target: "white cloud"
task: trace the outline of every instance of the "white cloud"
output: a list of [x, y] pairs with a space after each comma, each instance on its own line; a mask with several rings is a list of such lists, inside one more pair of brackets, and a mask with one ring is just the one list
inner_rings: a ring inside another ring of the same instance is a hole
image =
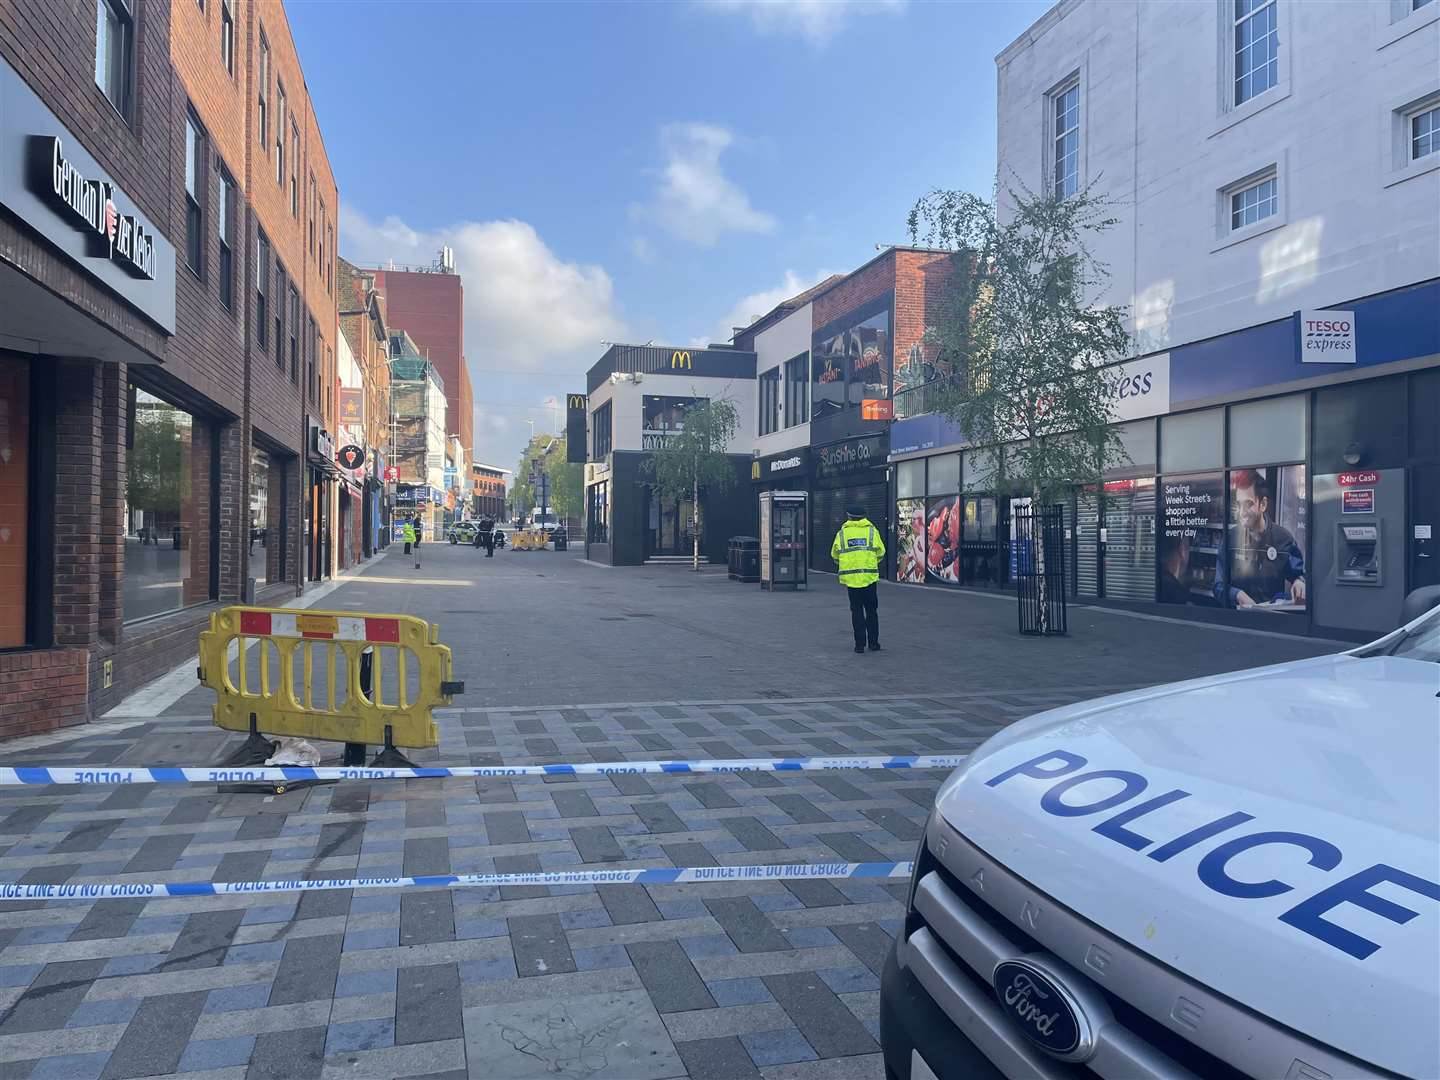
[[717, 341], [730, 341], [734, 329], [746, 327], [757, 317], [765, 315], [778, 304], [812, 287], [830, 275], [829, 271], [821, 270], [807, 277], [787, 269], [781, 283], [771, 288], [752, 293], [740, 299], [717, 327]]
[[734, 133], [718, 125], [693, 122], [663, 125], [660, 135], [665, 158], [655, 193], [649, 204], [632, 208], [639, 220], [652, 220], [673, 236], [699, 246], [711, 246], [726, 232], [764, 234], [772, 231], [776, 223], [774, 217], [753, 207], [747, 193], [722, 172], [720, 156], [735, 143]]
[[879, 13], [898, 13], [906, 7], [907, 0], [702, 0], [703, 6], [719, 12], [730, 13], [748, 18], [756, 30], [765, 34], [779, 34], [799, 36], [818, 46], [824, 46], [840, 32], [848, 21], [855, 16]]
[[624, 324], [615, 311], [612, 280], [603, 267], [564, 261], [550, 249], [531, 225], [519, 220], [465, 221], [431, 231], [418, 231], [393, 215], [376, 224], [348, 205], [341, 212], [342, 250], [346, 258], [375, 266], [387, 263], [430, 265], [443, 244], [454, 248], [456, 268], [464, 281], [465, 350], [475, 368], [535, 368], [545, 359], [578, 350], [595, 353], [599, 340], [624, 337]]

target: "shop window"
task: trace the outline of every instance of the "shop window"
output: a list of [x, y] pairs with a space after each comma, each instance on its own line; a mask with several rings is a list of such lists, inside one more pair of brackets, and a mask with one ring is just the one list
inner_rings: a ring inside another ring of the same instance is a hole
[[951, 494], [960, 491], [960, 472], [961, 464], [960, 455], [956, 453], [932, 457], [928, 459], [927, 481], [926, 490], [928, 495]]
[[924, 494], [925, 460], [921, 458], [897, 463], [896, 470], [897, 497], [903, 499], [918, 497]]
[[1307, 398], [1304, 394], [1287, 396], [1231, 406], [1229, 420], [1229, 465], [1236, 466], [1277, 461], [1300, 461], [1306, 458]]
[[759, 408], [759, 420], [758, 435], [765, 436], [780, 429], [781, 395], [781, 369], [777, 367], [761, 374], [758, 380]]
[[233, 179], [223, 168], [220, 175], [219, 198], [216, 217], [219, 252], [219, 280], [220, 298], [227, 310], [234, 310], [234, 266], [233, 245], [236, 187]]
[[287, 504], [285, 496], [286, 485], [284, 464], [262, 449], [251, 448], [248, 551], [249, 555], [249, 576], [254, 579], [257, 587], [285, 580], [287, 571], [286, 534]]
[[587, 491], [587, 541], [593, 544], [605, 544], [609, 542], [608, 525], [608, 516], [609, 502], [608, 495], [609, 481], [593, 484]]
[[961, 539], [959, 580], [962, 585], [992, 586], [1004, 585], [1007, 575], [999, 538], [999, 508], [997, 498], [987, 495], [965, 495], [960, 498], [961, 520]]
[[268, 325], [269, 315], [267, 307], [270, 271], [270, 243], [263, 233], [257, 231], [256, 277], [255, 281], [256, 297], [256, 340], [258, 348], [265, 350], [268, 346]]
[[986, 492], [995, 490], [998, 480], [999, 463], [996, 450], [991, 449], [964, 451], [962, 466], [963, 490], [967, 492]]
[[837, 337], [824, 342], [814, 350], [812, 362], [812, 380], [813, 384], [811, 418], [817, 420], [843, 411], [845, 403], [845, 358], [843, 350], [843, 337]]
[[709, 403], [707, 398], [651, 395], [645, 395], [642, 400], [642, 450], [657, 450], [673, 435], [683, 430], [685, 416], [691, 408]]
[[204, 234], [203, 213], [207, 181], [206, 162], [206, 139], [195, 118], [187, 113], [185, 135], [186, 262], [197, 276], [203, 277]]
[[28, 643], [27, 614], [29, 576], [30, 434], [30, 390], [28, 361], [0, 357], [0, 648], [18, 647]]
[[127, 428], [123, 601], [126, 622], [149, 617], [210, 599], [208, 496], [211, 486], [206, 427], [187, 412], [131, 384]]
[[96, 0], [96, 28], [95, 81], [119, 114], [128, 121], [131, 116], [130, 88], [133, 59], [134, 27], [131, 6], [126, 0]]
[[926, 503], [925, 536], [925, 576], [927, 581], [948, 584], [958, 584], [961, 567], [962, 507], [957, 494], [927, 498]]
[[1258, 611], [1305, 612], [1307, 595], [1308, 506], [1304, 465], [1295, 464], [1232, 470], [1229, 474], [1230, 519], [1218, 558], [1220, 577], [1213, 588], [1217, 603], [1227, 608]]
[[858, 408], [864, 399], [890, 398], [892, 355], [889, 305], [836, 332], [814, 339], [812, 358], [812, 420], [832, 415], [849, 407]]
[[786, 400], [785, 423], [788, 428], [807, 422], [809, 418], [808, 390], [809, 386], [809, 356], [808, 351], [789, 360], [785, 363]]
[[1167, 473], [1185, 473], [1223, 466], [1224, 438], [1224, 420], [1223, 409], [1217, 409], [1162, 417], [1161, 425], [1161, 471]]
[[1156, 464], [1156, 420], [1149, 419], [1114, 425], [1111, 429], [1119, 441], [1121, 460], [1113, 465], [1110, 471], [1147, 468], [1153, 470]]
[[[922, 583], [925, 579], [926, 553], [926, 526], [925, 499], [917, 497], [900, 497], [896, 505], [896, 581], [910, 583]], [[897, 478], [906, 465], [920, 466], [923, 475], [923, 460], [901, 463]], [[911, 492], [919, 488], [917, 481]]]

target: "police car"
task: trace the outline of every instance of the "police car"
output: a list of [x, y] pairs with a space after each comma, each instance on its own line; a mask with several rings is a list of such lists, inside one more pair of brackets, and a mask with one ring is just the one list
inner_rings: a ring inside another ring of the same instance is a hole
[[[883, 973], [880, 1027], [890, 1080], [966, 1077], [1268, 1077], [1313, 1080], [1379, 1076], [1440, 1077], [1440, 607], [1373, 644], [1346, 653], [1153, 688], [1057, 709], [1021, 721], [989, 740], [941, 786], [917, 857], [905, 924]], [[1440, 598], [1411, 596], [1411, 612]]]

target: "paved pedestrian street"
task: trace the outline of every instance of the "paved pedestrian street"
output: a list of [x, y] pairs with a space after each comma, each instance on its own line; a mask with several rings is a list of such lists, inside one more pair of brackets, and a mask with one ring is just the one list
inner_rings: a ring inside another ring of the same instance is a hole
[[[0, 903], [0, 1077], [256, 1077], [879, 1078], [878, 973], [902, 918], [906, 884], [901, 879], [387, 890]], [[850, 654], [848, 611], [831, 578], [804, 594], [773, 597], [714, 575], [601, 569], [555, 553], [508, 553], [488, 561], [467, 548], [427, 548], [423, 571], [391, 554], [326, 597], [319, 608], [410, 612], [439, 620], [468, 692], [440, 717], [441, 746], [412, 754], [418, 764], [468, 765], [859, 754], [964, 753], [1014, 719], [1051, 706], [1145, 683], [1328, 651], [1325, 643], [1075, 610], [1070, 640], [1023, 642], [1015, 633], [1012, 601], [881, 587], [882, 654]], [[280, 796], [220, 792], [212, 785], [27, 787], [0, 789], [0, 878], [29, 883], [249, 881], [543, 870], [909, 860], [943, 771], [880, 770], [346, 782], [293, 789]], [[207, 765], [236, 737], [209, 726], [207, 691], [187, 692], [158, 716], [110, 722], [70, 740], [0, 754], [3, 765]]]

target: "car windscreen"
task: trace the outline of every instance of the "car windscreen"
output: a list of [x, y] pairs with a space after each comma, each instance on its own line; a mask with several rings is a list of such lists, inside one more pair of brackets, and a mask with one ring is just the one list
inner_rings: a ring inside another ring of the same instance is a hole
[[1390, 648], [1389, 655], [1427, 662], [1440, 663], [1440, 608], [1436, 608], [1429, 617], [1411, 628]]

